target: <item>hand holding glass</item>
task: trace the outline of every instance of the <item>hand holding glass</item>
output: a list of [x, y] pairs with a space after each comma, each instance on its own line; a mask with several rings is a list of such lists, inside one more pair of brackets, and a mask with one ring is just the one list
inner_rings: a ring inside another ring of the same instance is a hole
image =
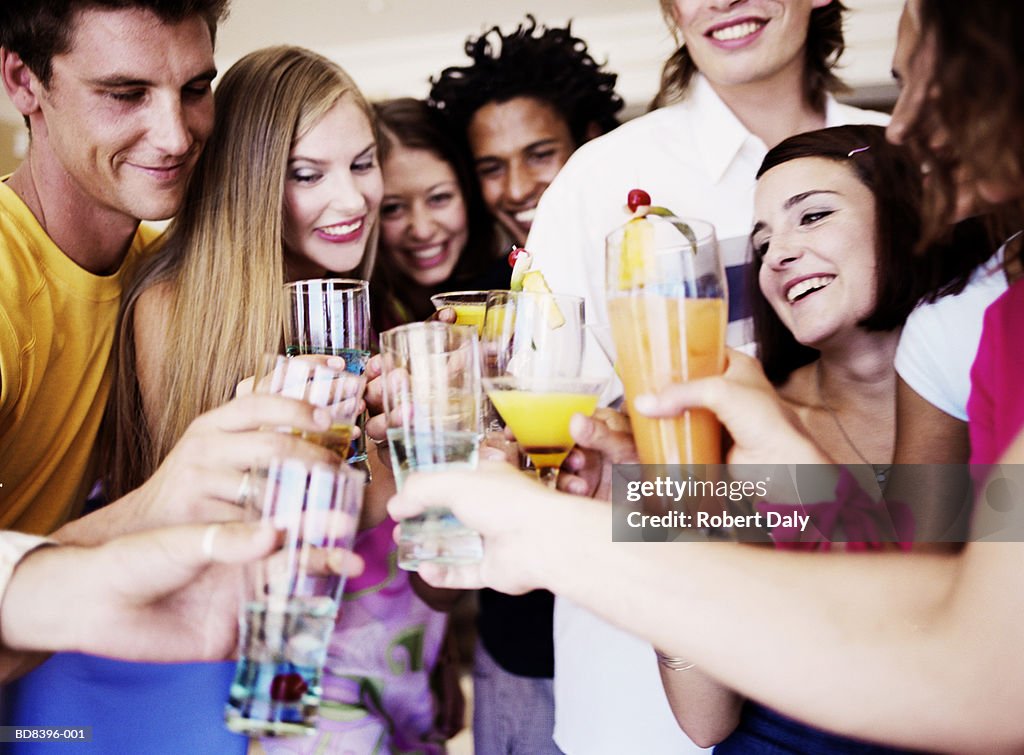
[[[345, 359], [346, 369], [354, 374], [362, 374], [370, 354], [370, 319], [368, 285], [367, 281], [356, 279], [309, 279], [285, 284], [284, 335], [287, 355], [315, 354], [340, 356]], [[348, 456], [348, 461], [359, 465], [368, 472], [365, 437], [360, 435]]]
[[[399, 490], [410, 472], [457, 467], [475, 467], [482, 434], [481, 418], [482, 402], [478, 346], [476, 328], [435, 322], [407, 324], [381, 334], [381, 348], [385, 414], [388, 419], [387, 435], [393, 470]], [[398, 563], [403, 569], [416, 570], [422, 562], [455, 564], [474, 563], [483, 556], [480, 535], [464, 527], [444, 506], [401, 522], [401, 535], [398, 547]]]
[[455, 324], [462, 325], [470, 325], [476, 327], [479, 335], [483, 325], [486, 300], [491, 291], [481, 290], [474, 290], [470, 291], [458, 291], [441, 293], [431, 296], [431, 302], [438, 311], [446, 307], [453, 309], [456, 317]]
[[239, 658], [225, 711], [226, 724], [230, 730], [249, 735], [304, 735], [314, 732], [321, 697], [321, 679], [329, 639], [337, 618], [344, 583], [338, 559], [352, 549], [363, 498], [365, 475], [345, 465], [308, 465], [296, 459], [274, 459], [267, 470], [254, 470], [254, 487], [245, 504], [247, 519], [265, 521], [281, 532], [282, 548], [266, 559], [246, 566], [240, 617]]
[[[331, 416], [331, 424], [328, 430], [319, 433], [303, 432], [302, 437], [337, 452], [344, 460], [348, 455], [350, 443], [358, 431], [356, 423], [363, 406], [362, 402], [366, 381], [362, 374], [354, 374], [345, 369], [333, 368], [317, 362], [315, 357], [291, 357], [275, 354], [264, 354], [258, 359], [253, 392], [277, 394], [306, 401], [314, 405], [326, 408]], [[284, 431], [295, 432], [290, 428], [279, 428]]]

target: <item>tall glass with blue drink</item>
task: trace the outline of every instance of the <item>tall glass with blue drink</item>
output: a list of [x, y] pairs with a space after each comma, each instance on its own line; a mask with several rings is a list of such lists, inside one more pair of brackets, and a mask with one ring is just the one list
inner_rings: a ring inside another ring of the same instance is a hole
[[[364, 280], [339, 278], [335, 279], [308, 279], [285, 284], [285, 347], [287, 355], [315, 354], [339, 356], [345, 359], [347, 370], [356, 374], [362, 374], [370, 354], [370, 319], [368, 282]], [[362, 433], [353, 443], [348, 461], [367, 471], [365, 437]]]
[[329, 640], [337, 618], [344, 582], [338, 563], [352, 549], [363, 499], [365, 474], [347, 465], [310, 465], [299, 459], [274, 459], [267, 469], [253, 471], [254, 483], [245, 505], [248, 520], [263, 520], [282, 533], [282, 548], [267, 558], [246, 566], [240, 614], [239, 656], [225, 711], [227, 728], [251, 736], [311, 734], [315, 729], [321, 694], [321, 680]]
[[[475, 468], [482, 435], [483, 396], [476, 327], [435, 322], [409, 324], [384, 332], [381, 336], [381, 348], [385, 412], [388, 419], [387, 439], [396, 483], [400, 489], [409, 473], [461, 467]], [[463, 564], [479, 561], [483, 555], [480, 535], [461, 524], [447, 507], [435, 507], [418, 516], [402, 521], [397, 562], [402, 569], [415, 570], [424, 562]]]

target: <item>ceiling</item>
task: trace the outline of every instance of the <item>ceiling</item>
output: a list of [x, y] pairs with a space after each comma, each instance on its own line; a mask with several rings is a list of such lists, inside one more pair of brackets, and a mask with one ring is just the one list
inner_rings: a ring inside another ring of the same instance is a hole
[[[495, 25], [510, 29], [532, 11], [541, 22], [559, 26], [571, 19], [576, 33], [588, 41], [592, 53], [620, 75], [619, 90], [629, 104], [642, 107], [655, 93], [662, 63], [675, 47], [663, 21], [658, 0], [547, 0], [543, 3], [514, 0], [297, 0], [233, 0], [231, 14], [219, 33], [218, 58], [229, 64], [248, 51], [270, 44], [291, 43], [311, 47], [342, 63], [371, 98], [426, 94], [428, 76], [465, 59], [462, 51], [465, 38]], [[849, 8], [844, 76], [857, 87], [888, 84], [890, 61], [901, 0], [845, 0]]]
[[347, 42], [360, 43], [389, 39], [452, 32], [468, 34], [496, 24], [516, 23], [531, 11], [542, 20], [560, 24], [568, 19], [619, 14], [631, 7], [646, 10], [658, 16], [656, 0], [626, 3], [621, 0], [546, 0], [542, 3], [519, 0], [294, 0], [285, 4], [277, 0], [233, 0], [231, 14], [222, 28], [220, 42], [223, 53], [233, 56], [263, 45], [285, 42], [301, 44], [318, 49], [337, 47]]

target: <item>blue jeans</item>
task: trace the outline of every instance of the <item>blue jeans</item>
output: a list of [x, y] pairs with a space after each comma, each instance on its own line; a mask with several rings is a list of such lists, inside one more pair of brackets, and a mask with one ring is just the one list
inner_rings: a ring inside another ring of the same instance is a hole
[[476, 648], [474, 670], [473, 725], [475, 755], [563, 755], [552, 739], [554, 723], [553, 683], [551, 679], [519, 676], [508, 672], [501, 668], [478, 641]]

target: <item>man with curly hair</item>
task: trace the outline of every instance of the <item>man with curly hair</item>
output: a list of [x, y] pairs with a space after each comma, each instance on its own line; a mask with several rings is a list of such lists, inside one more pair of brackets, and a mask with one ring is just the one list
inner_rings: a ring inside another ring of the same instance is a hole
[[[624, 208], [630, 188], [643, 188], [655, 204], [714, 223], [729, 282], [730, 304], [727, 338], [731, 346], [748, 344], [749, 303], [742, 287], [748, 250], [755, 174], [768, 149], [790, 135], [822, 127], [852, 123], [885, 123], [888, 117], [839, 104], [832, 95], [844, 87], [833, 68], [844, 47], [842, 25], [844, 8], [840, 0], [659, 0], [663, 15], [680, 45], [665, 65], [655, 110], [585, 145], [569, 160], [542, 200], [526, 244], [554, 290], [586, 297], [589, 322], [605, 319], [605, 235], [629, 218]], [[650, 646], [560, 599], [555, 608], [556, 708], [556, 742], [568, 753], [680, 753], [693, 746], [679, 729], [667, 705]], [[560, 486], [576, 493], [583, 480], [564, 474]], [[587, 370], [610, 370], [594, 361]]]
[[473, 60], [470, 65], [449, 67], [433, 80], [428, 102], [447, 116], [458, 134], [464, 135], [474, 160], [484, 198], [491, 213], [516, 244], [524, 245], [540, 196], [574, 150], [585, 141], [616, 128], [623, 101], [615, 92], [616, 75], [607, 71], [589, 54], [586, 42], [572, 34], [570, 22], [564, 28], [539, 25], [532, 15], [509, 34], [496, 27], [465, 43], [466, 54]]
[[[506, 34], [497, 26], [466, 42], [465, 51], [472, 61], [469, 65], [448, 67], [433, 79], [428, 102], [446, 116], [455, 133], [463, 137], [472, 156], [486, 206], [511, 242], [523, 246], [532, 225], [535, 209], [545, 189], [578, 146], [617, 127], [623, 100], [615, 91], [616, 75], [607, 71], [589, 54], [586, 42], [572, 33], [570, 22], [563, 27], [542, 26], [529, 14], [525, 22]], [[552, 738], [554, 719], [552, 681], [554, 666], [552, 631], [553, 595], [541, 589], [523, 596], [510, 596], [484, 589], [479, 596], [478, 635], [474, 680], [474, 744], [478, 755], [514, 753], [540, 755], [561, 753]]]

